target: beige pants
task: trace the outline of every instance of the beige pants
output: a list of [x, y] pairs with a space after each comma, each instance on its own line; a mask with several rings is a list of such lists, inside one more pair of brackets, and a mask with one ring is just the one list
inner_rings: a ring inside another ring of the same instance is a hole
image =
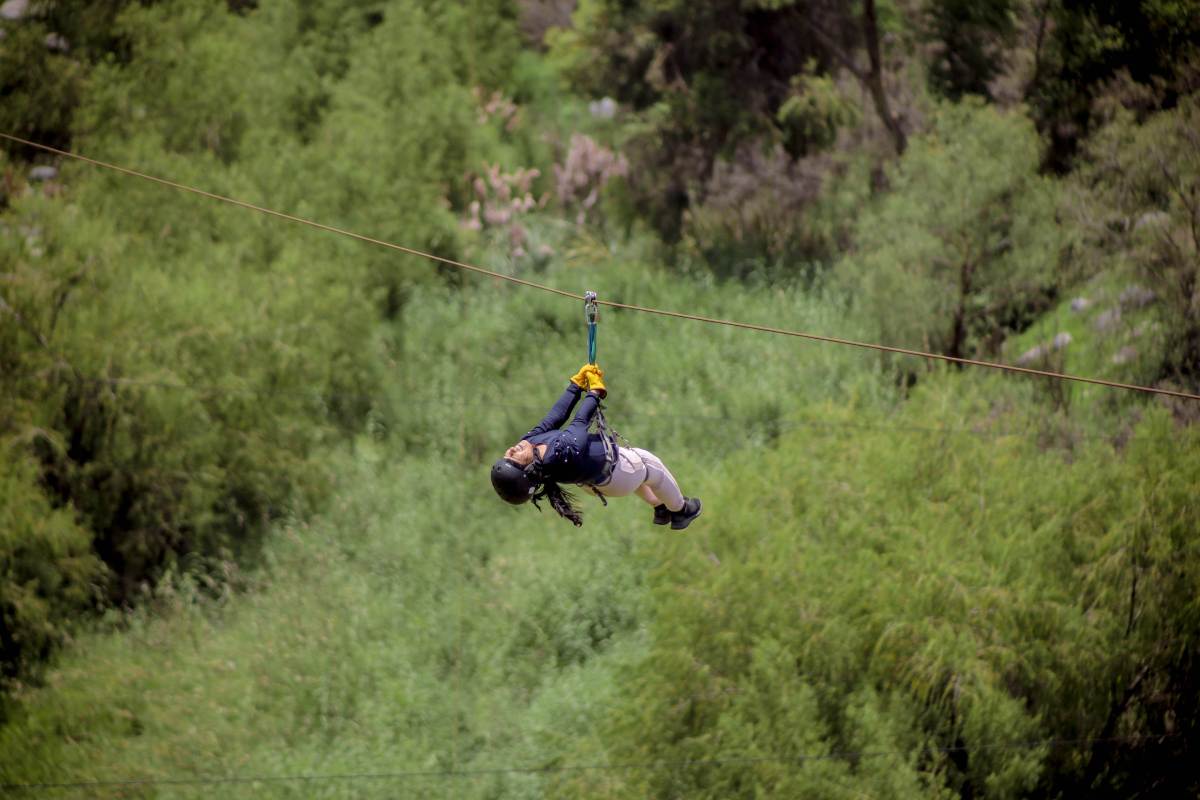
[[609, 480], [594, 487], [602, 494], [608, 497], [621, 497], [636, 493], [652, 505], [665, 504], [670, 511], [677, 511], [683, 508], [684, 498], [674, 477], [661, 461], [651, 452], [638, 448], [617, 447], [617, 463], [615, 464]]

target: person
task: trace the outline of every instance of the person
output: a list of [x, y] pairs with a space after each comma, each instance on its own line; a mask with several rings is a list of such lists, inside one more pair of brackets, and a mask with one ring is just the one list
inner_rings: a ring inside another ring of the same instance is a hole
[[[645, 449], [617, 446], [610, 435], [588, 431], [601, 399], [607, 396], [602, 370], [596, 364], [587, 364], [573, 376], [562, 395], [542, 420], [495, 462], [491, 470], [492, 483], [499, 497], [512, 504], [519, 505], [532, 500], [539, 509], [538, 500], [545, 498], [559, 515], [580, 526], [583, 519], [571, 494], [562, 488], [562, 484], [575, 484], [588, 487], [603, 497], [620, 497], [635, 494], [654, 508], [653, 523], [659, 525], [670, 523], [673, 530], [683, 530], [701, 514], [701, 499], [685, 497], [674, 477], [658, 457]], [[560, 428], [577, 404], [579, 408], [568, 427]]]

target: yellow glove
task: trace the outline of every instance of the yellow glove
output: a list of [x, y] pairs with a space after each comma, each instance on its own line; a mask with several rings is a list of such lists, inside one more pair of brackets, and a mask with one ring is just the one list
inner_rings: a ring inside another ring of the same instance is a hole
[[603, 398], [607, 393], [603, 378], [603, 371], [597, 365], [589, 364], [584, 367], [582, 371], [586, 373], [587, 379], [587, 388], [598, 393]]
[[589, 371], [594, 365], [587, 364], [583, 366], [575, 375], [571, 377], [570, 381], [582, 390], [586, 391], [588, 388], [588, 377]]

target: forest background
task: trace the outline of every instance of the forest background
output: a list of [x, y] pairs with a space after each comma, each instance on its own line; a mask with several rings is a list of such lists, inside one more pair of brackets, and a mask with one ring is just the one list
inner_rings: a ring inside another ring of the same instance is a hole
[[[640, 502], [585, 503], [585, 526], [499, 503], [485, 478], [489, 463], [542, 415], [587, 353], [580, 304], [211, 201], [7, 142], [0, 156], [0, 778], [6, 796], [839, 797], [1194, 796], [1200, 679], [1200, 444], [1197, 402], [975, 369], [617, 310], [601, 312], [599, 360], [609, 374], [608, 418], [631, 441], [661, 454], [706, 512], [684, 535], [654, 527]], [[1200, 4], [1194, 0], [260, 0], [6, 0], [0, 7], [0, 131], [428, 252], [605, 299], [1195, 393], [1200, 391]]]

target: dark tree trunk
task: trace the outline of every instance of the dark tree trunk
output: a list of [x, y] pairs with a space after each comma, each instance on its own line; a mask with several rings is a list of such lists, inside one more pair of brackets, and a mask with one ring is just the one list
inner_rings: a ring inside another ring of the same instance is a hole
[[882, 62], [880, 51], [876, 9], [874, 0], [864, 0], [863, 13], [863, 32], [870, 66], [864, 80], [876, 106], [877, 112], [891, 135], [897, 154], [902, 156], [907, 146], [906, 136], [896, 116], [892, 111], [883, 85]]
[[[955, 310], [951, 338], [947, 355], [957, 358], [965, 358], [967, 332], [966, 317], [968, 300], [972, 291], [973, 265], [972, 261], [965, 261], [960, 268], [960, 290], [959, 301]], [[961, 368], [961, 364], [956, 365]]]
[[898, 156], [904, 153], [908, 141], [897, 117], [892, 113], [883, 84], [882, 67], [876, 11], [874, 0], [864, 0], [862, 32], [870, 64], [866, 72], [857, 63], [852, 52], [805, 13], [799, 11], [801, 23], [824, 45], [831, 57], [851, 73], [870, 93], [878, 115], [891, 136]]

